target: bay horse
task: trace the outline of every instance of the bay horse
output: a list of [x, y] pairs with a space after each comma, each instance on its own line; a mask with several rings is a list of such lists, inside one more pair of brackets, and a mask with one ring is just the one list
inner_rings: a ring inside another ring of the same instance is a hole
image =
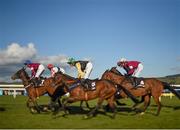
[[90, 80], [91, 83], [95, 84], [96, 88], [95, 90], [86, 90], [81, 83], [79, 79], [69, 76], [69, 75], [59, 72], [55, 74], [56, 87], [57, 86], [64, 86], [64, 89], [65, 93], [68, 92], [70, 93], [70, 97], [68, 98], [64, 101], [64, 105], [66, 106], [66, 104], [75, 102], [80, 101], [86, 101], [94, 99], [98, 98], [97, 104], [95, 108], [87, 114], [87, 118], [90, 116], [94, 115], [96, 111], [100, 108], [104, 100], [106, 100], [108, 103], [113, 113], [112, 119], [113, 118], [115, 117], [115, 106], [114, 102], [115, 94], [117, 91], [117, 89], [121, 89], [133, 100], [137, 102], [137, 99], [128, 91], [124, 88], [119, 85], [114, 84], [113, 82], [105, 79], [102, 79]]
[[[116, 68], [117, 67], [113, 67], [109, 70], [107, 70], [103, 73], [102, 78], [103, 79], [107, 79], [112, 81], [124, 87], [128, 90], [135, 96], [137, 97], [142, 96], [144, 100], [144, 106], [143, 111], [144, 113], [150, 103], [150, 97], [152, 96], [154, 100], [158, 107], [157, 112], [155, 115], [159, 115], [161, 108], [160, 97], [163, 91], [164, 88], [168, 89], [172, 92], [180, 99], [180, 94], [173, 89], [168, 83], [162, 82], [159, 80], [155, 78], [144, 78], [144, 80], [145, 86], [143, 87], [136, 88], [136, 89], [133, 87], [131, 79], [121, 74]], [[120, 95], [122, 98], [127, 97], [127, 95], [123, 92], [121, 92]], [[135, 107], [137, 104], [134, 105], [134, 106]]]
[[[60, 100], [55, 97], [60, 96], [56, 93], [59, 92], [57, 93], [61, 94], [59, 90], [60, 89], [57, 89], [53, 87], [52, 86], [53, 82], [54, 82], [53, 78], [49, 78], [45, 79], [45, 80], [42, 86], [36, 86], [36, 88], [32, 82], [31, 82], [30, 78], [25, 70], [24, 66], [23, 68], [19, 70], [14, 74], [11, 77], [12, 80], [21, 79], [25, 89], [26, 89], [28, 96], [29, 97], [27, 101], [27, 107], [29, 107], [29, 108], [32, 113], [36, 110], [39, 114], [41, 110], [38, 104], [37, 103], [37, 98], [47, 93], [48, 93], [51, 98], [51, 103], [55, 101], [57, 99], [60, 107], [61, 105], [61, 104]], [[32, 102], [33, 107], [30, 105]], [[34, 110], [33, 108], [35, 108], [35, 110]]]

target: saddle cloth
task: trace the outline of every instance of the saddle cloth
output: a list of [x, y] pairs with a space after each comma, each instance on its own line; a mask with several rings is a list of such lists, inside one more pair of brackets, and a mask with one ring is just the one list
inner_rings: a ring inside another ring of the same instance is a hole
[[140, 77], [136, 78], [138, 77], [128, 77], [126, 78], [130, 79], [131, 82], [134, 87], [144, 87], [144, 78]]
[[84, 91], [94, 91], [96, 88], [96, 80], [98, 79], [93, 80], [87, 79], [82, 83], [83, 82], [79, 81], [71, 85], [69, 88], [70, 91], [80, 85], [83, 87]]

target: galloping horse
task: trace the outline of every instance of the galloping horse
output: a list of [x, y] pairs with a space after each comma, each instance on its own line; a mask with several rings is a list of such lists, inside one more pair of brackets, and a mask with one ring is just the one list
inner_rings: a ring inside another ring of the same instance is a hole
[[96, 89], [94, 90], [86, 90], [79, 81], [79, 79], [75, 78], [65, 74], [63, 74], [61, 72], [57, 73], [55, 75], [56, 86], [64, 86], [64, 92], [69, 92], [71, 96], [64, 101], [64, 105], [66, 106], [66, 104], [71, 103], [78, 101], [86, 101], [98, 98], [98, 101], [96, 106], [92, 111], [87, 114], [87, 118], [88, 117], [95, 114], [95, 112], [99, 109], [105, 99], [107, 101], [110, 107], [113, 112], [113, 114], [112, 118], [116, 117], [115, 116], [115, 109], [114, 98], [115, 94], [117, 91], [117, 89], [122, 89], [133, 101], [137, 102], [137, 99], [127, 90], [119, 85], [114, 84], [112, 81], [107, 80], [103, 79], [99, 80], [98, 79], [89, 81], [96, 86]]
[[[166, 88], [173, 92], [178, 98], [180, 98], [180, 94], [173, 89], [169, 84], [162, 82], [154, 78], [144, 78], [145, 87], [141, 87], [134, 89], [133, 85], [132, 87], [132, 83], [131, 79], [127, 77], [122, 75], [116, 68], [117, 67], [112, 67], [111, 70], [107, 70], [103, 73], [102, 78], [103, 79], [107, 79], [112, 81], [124, 87], [128, 90], [135, 96], [140, 97], [138, 96], [143, 96], [144, 98], [144, 106], [143, 111], [145, 111], [149, 105], [150, 103], [150, 99], [151, 95], [153, 97], [156, 104], [157, 104], [158, 108], [156, 115], [159, 115], [161, 108], [161, 104], [159, 99], [161, 95], [164, 88]], [[123, 92], [121, 92], [120, 95], [122, 97], [127, 97], [125, 93]]]
[[[34, 109], [28, 105], [32, 102], [34, 106], [38, 113], [40, 113], [40, 109], [38, 105], [36, 99], [37, 101], [37, 97], [41, 96], [47, 93], [48, 93], [51, 98], [51, 101], [55, 101], [57, 96], [60, 96], [56, 93], [62, 94], [58, 91], [60, 90], [53, 87], [52, 86], [53, 82], [54, 82], [53, 78], [48, 78], [44, 81], [43, 86], [39, 86], [35, 87], [33, 83], [30, 80], [30, 78], [25, 70], [24, 66], [22, 69], [18, 70], [15, 74], [11, 76], [11, 79], [15, 80], [16, 79], [21, 79], [25, 89], [26, 89], [29, 98], [27, 102], [27, 106], [30, 108], [31, 112], [34, 112]], [[61, 103], [58, 98], [58, 102], [61, 107]]]
[[[83, 86], [79, 83], [79, 79], [77, 79], [65, 74], [63, 74], [60, 72], [55, 74], [55, 79], [57, 86], [64, 86], [64, 91], [70, 93], [70, 97], [65, 100], [64, 103], [65, 107], [68, 103], [72, 103], [78, 101], [86, 101], [98, 98], [97, 104], [96, 107], [87, 114], [87, 117], [94, 115], [97, 110], [99, 109], [102, 104], [104, 100], [106, 100], [110, 106], [113, 112], [113, 114], [112, 118], [116, 117], [115, 116], [115, 111], [114, 96], [115, 92], [116, 94], [116, 89], [115, 85], [111, 82], [107, 80], [94, 80], [95, 86], [96, 84], [96, 89], [92, 91], [86, 91]], [[72, 88], [71, 87], [72, 84], [76, 84], [76, 86]]]

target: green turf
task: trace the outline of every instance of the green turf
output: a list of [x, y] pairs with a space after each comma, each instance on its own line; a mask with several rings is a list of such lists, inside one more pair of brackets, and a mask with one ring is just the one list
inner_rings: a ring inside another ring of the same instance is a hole
[[[167, 97], [162, 98], [162, 104], [164, 105], [159, 116], [155, 116], [151, 113], [156, 113], [156, 105], [152, 102], [146, 113], [143, 115], [135, 114], [135, 112], [128, 112], [129, 108], [132, 103], [129, 99], [125, 99], [121, 101], [127, 103], [127, 106], [119, 107], [118, 105], [118, 112], [115, 119], [111, 119], [108, 115], [110, 115], [113, 113], [107, 113], [107, 115], [103, 115], [103, 110], [100, 110], [99, 114], [95, 117], [90, 119], [82, 119], [86, 112], [86, 111], [82, 112], [79, 108], [79, 102], [75, 103], [71, 105], [71, 110], [72, 108], [71, 114], [66, 117], [61, 117], [53, 118], [52, 113], [31, 114], [27, 108], [26, 105], [27, 96], [17, 96], [15, 99], [11, 96], [0, 96], [0, 108], [2, 109], [0, 112], [0, 129], [7, 128], [17, 128], [15, 129], [24, 128], [37, 128], [35, 129], [42, 128], [46, 129], [53, 128], [103, 128], [101, 129], [110, 128], [121, 128], [125, 129], [132, 128], [139, 128], [143, 129], [148, 128], [159, 128], [157, 129], [163, 128], [170, 129], [168, 128], [180, 129], [180, 101], [174, 97], [171, 99]], [[39, 104], [49, 103], [49, 99], [46, 95], [38, 100]], [[96, 100], [90, 102], [91, 107], [95, 105]], [[62, 114], [63, 112], [59, 113]]]

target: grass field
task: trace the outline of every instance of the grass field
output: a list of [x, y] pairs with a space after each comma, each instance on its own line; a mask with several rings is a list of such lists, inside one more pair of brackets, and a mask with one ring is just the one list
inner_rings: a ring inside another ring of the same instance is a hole
[[[11, 96], [0, 96], [0, 109], [1, 107], [0, 116], [0, 129], [14, 128], [18, 129], [23, 128], [27, 129], [31, 128], [35, 128], [37, 129], [41, 128], [45, 129], [56, 128], [63, 128], [67, 129], [69, 128], [73, 129], [78, 128], [82, 128], [86, 129], [87, 128], [91, 129], [96, 128], [106, 129], [117, 128], [121, 128], [125, 129], [134, 128], [144, 129], [149, 128], [158, 128], [158, 129], [162, 128], [171, 129], [169, 128], [180, 129], [180, 102], [175, 96], [171, 99], [167, 97], [163, 97], [162, 100], [163, 107], [159, 116], [155, 116], [151, 113], [156, 113], [156, 107], [153, 101], [152, 101], [150, 106], [147, 111], [144, 115], [137, 114], [131, 111], [128, 112], [129, 108], [132, 103], [128, 98], [121, 101], [127, 104], [127, 106], [122, 106], [117, 108], [118, 112], [115, 119], [111, 119], [108, 115], [110, 115], [113, 113], [107, 113], [107, 115], [103, 115], [103, 110], [100, 110], [98, 115], [96, 117], [89, 119], [83, 119], [83, 117], [87, 111], [82, 112], [79, 108], [79, 102], [71, 104], [71, 110], [72, 108], [71, 114], [66, 117], [61, 117], [53, 118], [52, 113], [48, 112], [39, 114], [31, 114], [27, 108], [26, 105], [27, 96], [17, 96], [15, 99]], [[46, 95], [38, 100], [39, 104], [44, 104], [49, 102], [49, 99]], [[95, 100], [90, 102], [90, 106], [94, 106]]]

